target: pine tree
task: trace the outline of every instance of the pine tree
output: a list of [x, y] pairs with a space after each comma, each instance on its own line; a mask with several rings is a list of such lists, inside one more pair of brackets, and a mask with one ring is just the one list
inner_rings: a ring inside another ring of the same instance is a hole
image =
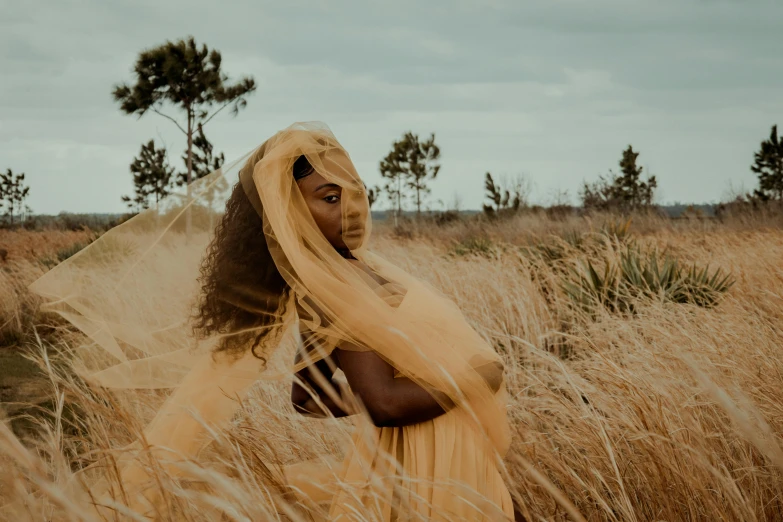
[[393, 143], [393, 150], [380, 162], [380, 170], [381, 176], [387, 180], [386, 184], [383, 186], [393, 210], [395, 225], [396, 226], [398, 218], [401, 215], [405, 198], [404, 184], [406, 169], [403, 164], [404, 156], [399, 142]]
[[134, 197], [123, 196], [122, 200], [131, 208], [135, 207], [137, 211], [149, 208], [149, 198], [153, 196], [156, 207], [161, 200], [170, 193], [174, 169], [168, 164], [166, 148], [155, 148], [154, 139], [147, 143], [142, 145], [139, 154], [130, 165], [130, 170], [133, 175]]
[[754, 154], [754, 163], [751, 167], [752, 171], [757, 174], [759, 182], [759, 188], [755, 191], [755, 195], [761, 199], [768, 199], [783, 200], [783, 140], [779, 139], [777, 131], [777, 126], [773, 125], [771, 131], [769, 140], [762, 141], [760, 150]]
[[[115, 101], [120, 103], [121, 110], [127, 114], [135, 114], [141, 117], [150, 110], [172, 121], [187, 138], [185, 182], [189, 185], [193, 178], [193, 156], [194, 136], [198, 128], [204, 126], [226, 107], [231, 107], [234, 115], [246, 106], [246, 96], [255, 90], [255, 83], [252, 78], [246, 77], [233, 84], [228, 83], [228, 78], [221, 70], [222, 57], [218, 51], [208, 49], [206, 45], [198, 46], [193, 37], [171, 42], [141, 52], [134, 67], [136, 80], [134, 85], [121, 84], [115, 87], [113, 94]], [[184, 112], [187, 120], [183, 127], [178, 120], [162, 111], [166, 102]], [[186, 230], [190, 231], [190, 215], [188, 211]], [[188, 187], [188, 199], [192, 192]]]
[[523, 206], [527, 204], [527, 200], [529, 193], [529, 185], [525, 183], [523, 176], [519, 175], [512, 179], [506, 178], [496, 183], [491, 174], [488, 171], [485, 175], [485, 196], [490, 202], [483, 204], [483, 210], [486, 215], [493, 217], [502, 213], [507, 214], [515, 213]]
[[615, 209], [625, 211], [637, 209], [653, 205], [654, 191], [657, 187], [657, 181], [655, 176], [649, 176], [646, 181], [642, 181], [641, 176], [644, 168], [635, 164], [640, 153], [633, 151], [631, 144], [623, 152], [619, 162], [620, 175], [611, 171], [607, 177], [599, 176], [599, 180], [593, 183], [584, 182], [580, 195], [584, 208], [589, 208], [603, 210]]
[[635, 165], [640, 152], [633, 151], [631, 144], [626, 150], [625, 150], [619, 163], [621, 175], [615, 177], [615, 197], [631, 208], [637, 208], [651, 205], [653, 198], [653, 192], [657, 185], [657, 181], [655, 176], [648, 177], [647, 181], [642, 181], [641, 178], [643, 167]]
[[494, 215], [501, 209], [507, 205], [510, 195], [509, 191], [503, 191], [494, 181], [490, 172], [485, 173], [485, 197], [489, 200], [489, 204], [483, 204], [483, 211], [488, 215]]
[[440, 157], [440, 149], [435, 143], [435, 134], [431, 134], [430, 138], [423, 141], [416, 135], [408, 131], [401, 139], [393, 143], [392, 149], [380, 164], [381, 175], [388, 180], [384, 188], [395, 209], [395, 219], [401, 214], [404, 200], [411, 197], [416, 205], [417, 214], [420, 214], [424, 199], [430, 192], [427, 182], [436, 178], [440, 168], [438, 161]]
[[408, 133], [405, 138], [408, 154], [409, 171], [405, 185], [413, 192], [418, 216], [421, 212], [421, 207], [425, 197], [432, 192], [426, 182], [436, 179], [440, 167], [438, 161], [440, 157], [440, 149], [435, 143], [435, 137], [434, 132], [427, 141], [420, 141], [417, 135]]
[[4, 173], [0, 172], [0, 207], [3, 212], [3, 218], [13, 226], [15, 223], [15, 217], [19, 217], [20, 222], [24, 221], [25, 214], [29, 214], [32, 210], [24, 203], [29, 195], [29, 187], [24, 185], [25, 173], [14, 174], [10, 168]]

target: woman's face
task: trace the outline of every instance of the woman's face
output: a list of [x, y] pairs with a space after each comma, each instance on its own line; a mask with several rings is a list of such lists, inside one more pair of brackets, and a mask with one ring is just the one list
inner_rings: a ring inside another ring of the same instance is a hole
[[[316, 171], [297, 181], [298, 186], [315, 222], [324, 236], [334, 248], [338, 250], [355, 249], [361, 245], [365, 231], [364, 229], [366, 213], [359, 199], [366, 199], [363, 193], [346, 190], [332, 181], [326, 179]], [[342, 214], [345, 208], [345, 216]], [[348, 198], [347, 202], [342, 200]]]

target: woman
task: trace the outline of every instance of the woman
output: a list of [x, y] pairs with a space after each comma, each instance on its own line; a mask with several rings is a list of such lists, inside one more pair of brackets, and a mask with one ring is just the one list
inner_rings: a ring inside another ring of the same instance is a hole
[[[371, 221], [365, 189], [346, 151], [324, 126], [297, 124], [276, 134], [250, 155], [241, 170], [213, 236], [198, 235], [199, 215], [191, 201], [151, 220], [140, 215], [136, 223], [103, 238], [76, 262], [33, 288], [72, 308], [60, 311], [117, 357], [127, 359], [90, 377], [103, 385], [156, 387], [174, 382], [179, 385], [145, 431], [145, 441], [171, 460], [194, 458], [210, 439], [204, 424], [226, 425], [251, 382], [267, 373], [290, 325], [299, 331], [291, 399], [296, 410], [306, 415], [339, 417], [358, 413], [351, 446], [340, 468], [330, 475], [306, 463], [288, 468], [286, 476], [305, 504], [327, 503], [330, 520], [499, 520], [513, 517], [512, 501], [499, 471], [509, 441], [500, 358], [467, 323], [457, 307], [442, 294], [367, 250]], [[181, 320], [187, 296], [197, 298], [192, 332], [209, 351], [193, 355]], [[193, 188], [191, 197], [210, 209], [225, 173], [217, 173]], [[143, 246], [127, 256], [128, 269], [119, 269], [104, 245], [118, 243], [127, 236]], [[199, 288], [188, 286], [195, 275], [187, 262], [207, 238], [209, 242], [200, 269]], [[122, 473], [127, 482], [143, 482], [144, 471], [131, 461]], [[69, 287], [75, 279], [92, 289], [89, 293]], [[134, 358], [126, 357], [125, 345], [136, 349]], [[132, 306], [136, 293], [145, 306]], [[345, 383], [335, 376], [338, 369], [345, 375]]]

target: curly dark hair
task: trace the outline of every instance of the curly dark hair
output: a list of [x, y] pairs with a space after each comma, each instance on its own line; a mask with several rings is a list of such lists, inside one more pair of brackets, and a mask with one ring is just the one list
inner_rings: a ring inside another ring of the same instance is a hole
[[[193, 317], [193, 331], [198, 338], [205, 338], [217, 334], [223, 336], [214, 351], [241, 357], [249, 345], [254, 356], [265, 361], [264, 355], [255, 352], [262, 340], [281, 326], [280, 319], [289, 300], [290, 288], [275, 265], [264, 234], [262, 213], [252, 205], [241, 183], [237, 181], [226, 204], [225, 212], [217, 226], [200, 266], [200, 278], [201, 290]], [[293, 165], [292, 174], [297, 181], [313, 172], [313, 168], [304, 156], [300, 156]], [[252, 168], [264, 153], [260, 149], [242, 169]]]

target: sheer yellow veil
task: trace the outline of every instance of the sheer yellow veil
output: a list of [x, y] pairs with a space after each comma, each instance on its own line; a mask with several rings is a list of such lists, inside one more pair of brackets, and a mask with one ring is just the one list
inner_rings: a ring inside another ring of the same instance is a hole
[[[472, 329], [454, 303], [438, 291], [375, 254], [369, 248], [372, 224], [365, 187], [347, 152], [324, 124], [300, 123], [280, 131], [247, 156], [191, 184], [190, 196], [178, 193], [102, 235], [88, 247], [42, 276], [30, 289], [46, 298], [46, 306], [64, 317], [84, 333], [84, 349], [98, 355], [85, 360], [81, 373], [94, 385], [115, 388], [172, 388], [172, 392], [145, 431], [146, 442], [171, 456], [173, 460], [195, 458], [211, 438], [207, 426], [220, 429], [230, 421], [250, 385], [260, 379], [291, 378], [292, 372], [337, 347], [374, 351], [406, 377], [446, 395], [472, 419], [473, 426], [501, 457], [510, 443], [503, 396], [489, 387], [483, 370], [501, 360], [491, 347]], [[240, 307], [273, 314], [254, 356], [248, 349], [238, 356], [214, 350], [227, 336], [238, 335], [256, 339], [255, 331], [225, 331], [206, 339], [194, 334], [192, 318], [200, 293], [200, 266], [232, 191], [241, 189], [261, 217], [262, 231], [275, 266], [291, 290], [283, 303], [270, 310], [268, 297], [253, 288], [236, 288], [244, 296]], [[321, 176], [342, 187], [343, 230], [355, 232], [346, 242], [354, 257], [369, 268], [371, 274], [345, 259], [325, 238], [313, 219], [292, 175], [293, 163], [302, 155]], [[321, 339], [318, 350], [296, 368], [293, 359], [270, 365], [280, 347], [298, 343], [299, 326], [305, 326]], [[128, 462], [127, 477], [142, 473]]]

